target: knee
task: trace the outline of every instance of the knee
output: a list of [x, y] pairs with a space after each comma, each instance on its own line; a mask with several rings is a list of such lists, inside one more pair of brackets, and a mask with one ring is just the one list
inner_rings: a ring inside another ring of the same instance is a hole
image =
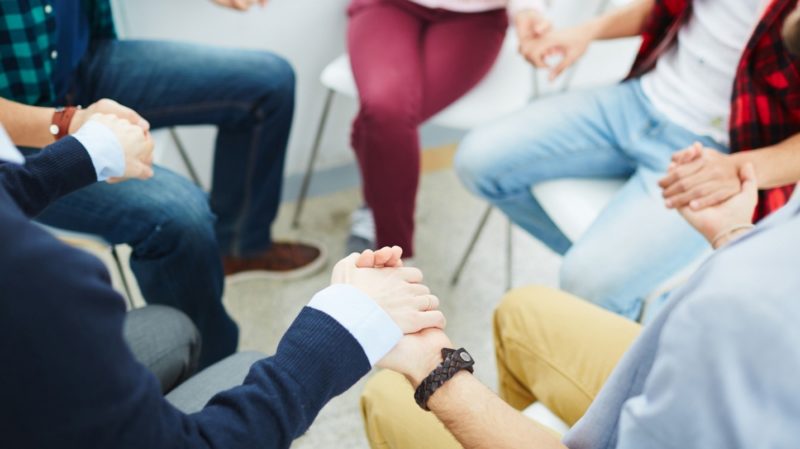
[[468, 133], [459, 144], [454, 161], [454, 167], [457, 175], [464, 186], [472, 193], [486, 197], [492, 197], [498, 194], [496, 178], [497, 174], [497, 153], [493, 147], [497, 143], [488, 130], [477, 129]]
[[296, 80], [295, 72], [291, 64], [285, 59], [277, 55], [267, 52], [254, 52], [251, 62], [251, 66], [243, 76], [247, 77], [248, 90], [260, 100], [254, 112], [259, 120], [265, 119], [268, 113], [275, 110], [293, 110], [295, 98]]
[[632, 319], [636, 319], [642, 302], [636, 297], [627, 297], [624, 292], [627, 274], [634, 267], [625, 267], [604, 265], [597, 262], [603, 258], [588, 255], [580, 251], [580, 247], [575, 247], [565, 255], [560, 272], [560, 288], [565, 291], [605, 309]]
[[397, 420], [395, 413], [401, 413], [409, 399], [405, 396], [412, 397], [413, 392], [411, 387], [402, 375], [389, 371], [381, 371], [371, 378], [366, 385], [360, 400], [362, 415], [370, 440], [374, 440], [385, 433], [385, 426], [390, 425]]
[[494, 328], [496, 336], [500, 339], [512, 329], [523, 330], [529, 330], [536, 327], [535, 323], [542, 318], [553, 305], [561, 299], [562, 293], [554, 289], [542, 286], [528, 286], [512, 290], [504, 296], [494, 313]]
[[414, 130], [420, 125], [419, 113], [417, 103], [414, 98], [403, 98], [399, 94], [383, 90], [375, 93], [364, 93], [360, 100], [360, 108], [358, 121], [370, 129], [386, 131], [393, 130]]
[[162, 391], [167, 392], [193, 375], [198, 368], [201, 344], [201, 338], [197, 329], [190, 319], [182, 312], [173, 308], [159, 305], [150, 305], [145, 307], [131, 311], [126, 318], [124, 329], [124, 335], [136, 359], [154, 373], [162, 385]]

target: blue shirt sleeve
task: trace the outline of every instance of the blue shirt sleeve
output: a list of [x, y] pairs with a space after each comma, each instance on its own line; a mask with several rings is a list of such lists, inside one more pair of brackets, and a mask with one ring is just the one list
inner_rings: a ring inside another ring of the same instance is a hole
[[622, 410], [617, 449], [792, 447], [797, 446], [796, 424], [800, 418], [800, 402], [797, 395], [797, 374], [800, 370], [798, 318], [781, 310], [781, 302], [791, 298], [744, 297], [732, 290], [726, 294], [722, 286], [716, 293], [720, 296], [692, 298], [677, 308], [666, 324], [659, 345], [656, 359], [642, 395], [630, 399]]

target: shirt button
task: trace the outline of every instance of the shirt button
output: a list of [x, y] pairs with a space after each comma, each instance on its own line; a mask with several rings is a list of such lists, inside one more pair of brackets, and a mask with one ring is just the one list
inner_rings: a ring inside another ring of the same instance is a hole
[[44, 11], [46, 14], [50, 14], [53, 12], [53, 8], [52, 5], [48, 4], [44, 6]]
[[57, 59], [58, 57], [58, 52], [55, 50], [53, 50], [50, 55], [53, 60]]

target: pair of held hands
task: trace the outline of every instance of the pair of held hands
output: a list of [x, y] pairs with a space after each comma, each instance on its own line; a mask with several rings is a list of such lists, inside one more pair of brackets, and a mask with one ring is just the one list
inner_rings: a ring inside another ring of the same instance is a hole
[[360, 254], [355, 253], [339, 262], [333, 269], [332, 284], [348, 284], [360, 290], [374, 300], [391, 318], [403, 332], [404, 336], [395, 348], [377, 363], [378, 367], [395, 371], [404, 375], [416, 386], [441, 362], [440, 349], [453, 346], [444, 332], [446, 320], [443, 314], [438, 310], [439, 300], [423, 283], [423, 274], [418, 268], [404, 267], [401, 260], [402, 249], [398, 247], [386, 247], [374, 252], [370, 250]]
[[[689, 223], [711, 241], [723, 231], [733, 226], [751, 223], [753, 212], [757, 203], [757, 185], [754, 168], [751, 163], [740, 163], [737, 158], [703, 146], [697, 142], [689, 147], [676, 153], [673, 157], [666, 176], [658, 183], [662, 189], [666, 207], [678, 210]], [[519, 52], [537, 68], [550, 68], [550, 80], [557, 77], [584, 55], [595, 36], [594, 28], [589, 24], [554, 31], [549, 20], [539, 13], [532, 11], [523, 11], [514, 18], [520, 42]]]

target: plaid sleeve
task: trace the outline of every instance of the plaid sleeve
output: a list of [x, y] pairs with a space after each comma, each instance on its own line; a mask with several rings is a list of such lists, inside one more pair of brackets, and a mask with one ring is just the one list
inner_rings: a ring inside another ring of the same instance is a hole
[[54, 94], [51, 79], [53, 68], [50, 56], [55, 50], [55, 15], [46, 13], [45, 6], [41, 1], [0, 1], [0, 92], [0, 96], [13, 100], [33, 105], [47, 104], [53, 100]]

